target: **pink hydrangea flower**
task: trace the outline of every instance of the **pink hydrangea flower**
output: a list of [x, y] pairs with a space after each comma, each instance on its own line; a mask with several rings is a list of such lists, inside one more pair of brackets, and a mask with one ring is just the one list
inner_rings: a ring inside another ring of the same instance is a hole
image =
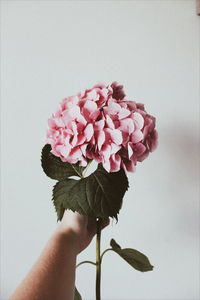
[[123, 90], [123, 86], [115, 82], [107, 86], [103, 84], [96, 85], [92, 88], [79, 93], [76, 95], [65, 98], [61, 103], [59, 108], [48, 121], [49, 127], [47, 131], [47, 143], [51, 145], [53, 155], [60, 157], [63, 162], [68, 162], [74, 164], [78, 162], [81, 166], [86, 166], [89, 160], [92, 159], [98, 163], [102, 163], [104, 168], [109, 172], [118, 172], [122, 167], [126, 171], [134, 171], [137, 163], [142, 161], [156, 148], [158, 139], [155, 127], [155, 118], [147, 113], [143, 105], [127, 99]]

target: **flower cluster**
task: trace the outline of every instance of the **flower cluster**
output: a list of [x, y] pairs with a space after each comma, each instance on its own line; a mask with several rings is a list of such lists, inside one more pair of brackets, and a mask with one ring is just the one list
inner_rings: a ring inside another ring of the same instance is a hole
[[137, 161], [142, 161], [156, 148], [157, 142], [157, 132], [155, 129], [155, 118], [146, 112], [143, 104], [128, 100], [124, 94], [123, 87], [116, 82], [109, 85], [99, 84], [74, 96], [66, 97], [61, 103], [59, 108], [48, 121], [49, 127], [47, 131], [47, 143], [51, 145], [53, 155], [60, 157], [63, 162], [68, 162], [72, 164], [78, 163], [82, 166], [86, 166], [90, 159], [94, 160], [98, 163], [102, 163], [104, 168], [109, 172], [118, 172], [122, 166], [125, 171], [134, 171]]

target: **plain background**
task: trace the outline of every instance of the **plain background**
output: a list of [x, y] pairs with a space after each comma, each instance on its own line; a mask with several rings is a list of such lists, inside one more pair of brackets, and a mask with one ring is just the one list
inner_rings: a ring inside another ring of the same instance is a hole
[[[161, 300], [196, 300], [200, 298], [199, 287], [199, 231], [198, 227], [199, 209], [199, 102], [199, 19], [195, 11], [195, 1], [150, 1], [1, 1], [1, 30], [2, 142], [1, 260], [1, 300], [5, 300], [25, 275], [38, 256], [50, 236], [56, 227], [56, 217], [51, 200], [51, 191], [55, 182], [45, 176], [40, 165], [40, 153], [44, 143], [48, 118], [65, 96], [72, 95], [101, 81], [108, 83], [116, 80], [123, 84], [129, 98], [144, 103], [148, 111], [157, 117], [157, 126], [159, 134], [159, 147], [147, 160], [137, 166], [137, 172], [129, 175], [130, 188], [125, 197], [118, 224], [113, 223], [104, 231], [102, 239], [102, 249], [108, 248], [111, 237], [124, 247], [133, 247], [145, 253], [155, 267], [153, 272], [141, 273], [134, 270], [114, 253], [109, 252], [105, 257], [102, 274], [102, 299]], [[94, 299], [95, 268], [90, 265], [83, 265], [77, 272], [77, 285], [84, 299]], [[95, 259], [95, 242], [79, 257], [78, 261], [85, 259]]]

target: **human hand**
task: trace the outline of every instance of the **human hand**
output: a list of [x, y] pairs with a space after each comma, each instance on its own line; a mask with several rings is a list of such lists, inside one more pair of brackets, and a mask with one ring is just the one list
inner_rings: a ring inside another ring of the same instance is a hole
[[[71, 210], [65, 210], [63, 217], [60, 224], [59, 223], [58, 232], [64, 235], [65, 236], [70, 238], [70, 241], [73, 245], [77, 254], [84, 250], [90, 243], [92, 239], [96, 233], [96, 218], [94, 217], [83, 216], [76, 212], [72, 212]], [[109, 223], [109, 218], [107, 218], [102, 221], [101, 228], [102, 229], [108, 225]]]

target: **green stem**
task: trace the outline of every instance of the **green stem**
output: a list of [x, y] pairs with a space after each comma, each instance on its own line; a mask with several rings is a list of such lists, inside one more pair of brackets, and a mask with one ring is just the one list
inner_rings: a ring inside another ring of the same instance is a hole
[[109, 251], [115, 251], [111, 248], [109, 248], [105, 250], [104, 249], [103, 254], [102, 252], [100, 259], [102, 263], [102, 259], [105, 253]]
[[77, 268], [81, 265], [87, 263], [97, 266], [95, 265], [97, 264], [91, 261], [82, 261], [84, 262], [80, 262], [80, 263], [76, 265], [76, 269]]
[[101, 300], [101, 292], [100, 288], [101, 280], [101, 259], [100, 252], [101, 232], [101, 223], [102, 221], [99, 217], [96, 222], [97, 222], [97, 227], [96, 244], [96, 300]]
[[79, 173], [75, 167], [74, 168], [73, 164], [70, 164], [76, 173], [77, 173], [78, 177], [80, 177], [82, 179], [85, 177], [80, 173]]

